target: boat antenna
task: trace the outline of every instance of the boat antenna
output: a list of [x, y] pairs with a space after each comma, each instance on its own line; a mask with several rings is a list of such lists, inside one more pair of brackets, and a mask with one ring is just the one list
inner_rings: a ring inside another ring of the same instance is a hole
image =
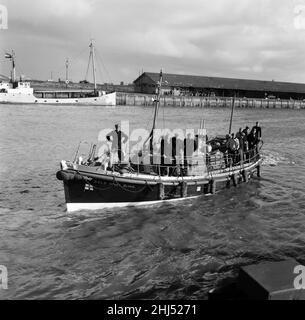
[[230, 121], [229, 133], [231, 136], [232, 130], [233, 118], [234, 114], [235, 104], [236, 94], [234, 94], [232, 102], [231, 116]]
[[92, 38], [89, 46], [90, 48], [90, 55], [92, 59], [93, 76], [94, 84], [94, 89], [96, 92], [97, 87], [96, 82], [96, 75], [95, 58], [95, 51], [93, 43], [93, 39]]
[[16, 71], [15, 58], [15, 54], [14, 50], [12, 50], [12, 54], [8, 53], [5, 54], [5, 58], [10, 59], [12, 63], [12, 67], [11, 78], [12, 83], [14, 83], [16, 80]]
[[153, 137], [153, 134], [156, 127], [156, 121], [158, 114], [158, 110], [159, 110], [162, 85], [163, 77], [163, 73], [162, 68], [160, 71], [159, 80], [157, 84], [157, 96], [154, 102], [155, 102], [155, 106], [154, 115], [153, 124], [151, 132], [149, 136], [144, 143], [144, 145], [151, 139], [152, 141]]

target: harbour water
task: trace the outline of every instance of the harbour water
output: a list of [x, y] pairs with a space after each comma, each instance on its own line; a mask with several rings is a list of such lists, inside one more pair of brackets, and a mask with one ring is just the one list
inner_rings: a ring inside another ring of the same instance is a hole
[[[247, 185], [226, 191], [214, 196], [145, 208], [132, 208], [98, 211], [85, 211], [69, 214], [65, 211], [63, 185], [55, 177], [61, 159], [72, 159], [79, 141], [97, 141], [99, 130], [110, 128], [122, 119], [129, 120], [132, 128], [148, 128], [153, 114], [152, 108], [125, 106], [114, 108], [92, 107], [20, 105], [0, 105], [0, 264], [8, 268], [8, 290], [0, 290], [0, 299], [205, 299], [209, 290], [216, 285], [235, 277], [238, 267], [263, 261], [272, 261], [292, 257], [305, 264], [305, 189], [305, 150], [304, 146], [305, 126], [305, 110], [237, 109], [235, 115], [234, 130], [261, 121], [265, 145], [263, 153], [265, 159], [261, 179], [256, 179]], [[227, 132], [230, 114], [228, 109], [168, 108], [160, 110], [159, 125], [171, 128], [198, 128], [201, 119], [205, 118], [209, 136]]]

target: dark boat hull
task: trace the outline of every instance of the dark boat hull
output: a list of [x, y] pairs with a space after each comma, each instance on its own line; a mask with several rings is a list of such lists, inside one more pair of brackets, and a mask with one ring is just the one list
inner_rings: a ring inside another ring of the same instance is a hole
[[75, 170], [75, 169], [62, 170], [57, 173], [57, 178], [63, 181], [64, 185], [65, 196], [68, 212], [80, 210], [95, 210], [105, 208], [145, 205], [151, 205], [167, 201], [177, 201], [212, 194], [222, 190], [239, 184], [248, 182], [255, 173], [259, 175], [261, 160], [243, 167], [237, 167], [200, 177], [169, 178], [167, 177], [151, 177], [143, 175], [125, 175], [104, 173], [100, 173], [96, 171], [98, 169], [88, 169], [81, 166]]

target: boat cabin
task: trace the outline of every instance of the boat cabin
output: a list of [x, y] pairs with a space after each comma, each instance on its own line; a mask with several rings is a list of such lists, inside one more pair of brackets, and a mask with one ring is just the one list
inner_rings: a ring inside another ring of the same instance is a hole
[[57, 90], [55, 91], [35, 91], [34, 94], [36, 98], [40, 98], [44, 99], [48, 98], [49, 99], [74, 99], [98, 97], [102, 95], [104, 93], [99, 91], [85, 90]]

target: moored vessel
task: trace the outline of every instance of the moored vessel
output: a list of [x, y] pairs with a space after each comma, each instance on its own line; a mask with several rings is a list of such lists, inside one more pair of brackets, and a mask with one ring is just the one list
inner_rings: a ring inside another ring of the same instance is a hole
[[[15, 67], [15, 54], [13, 50], [11, 54], [7, 53], [5, 57], [11, 60], [12, 64], [11, 81], [9, 82], [4, 81], [0, 83], [0, 103], [5, 104], [27, 104], [68, 105], [85, 105], [108, 106], [116, 106], [116, 93], [103, 91], [97, 89], [95, 70], [95, 50], [92, 41], [90, 44], [90, 52], [89, 63], [92, 58], [92, 64], [94, 84], [94, 90], [83, 90], [67, 89], [69, 88], [58, 90], [34, 90], [31, 86], [30, 82], [24, 81], [17, 81]], [[66, 82], [68, 85], [68, 78]]]

